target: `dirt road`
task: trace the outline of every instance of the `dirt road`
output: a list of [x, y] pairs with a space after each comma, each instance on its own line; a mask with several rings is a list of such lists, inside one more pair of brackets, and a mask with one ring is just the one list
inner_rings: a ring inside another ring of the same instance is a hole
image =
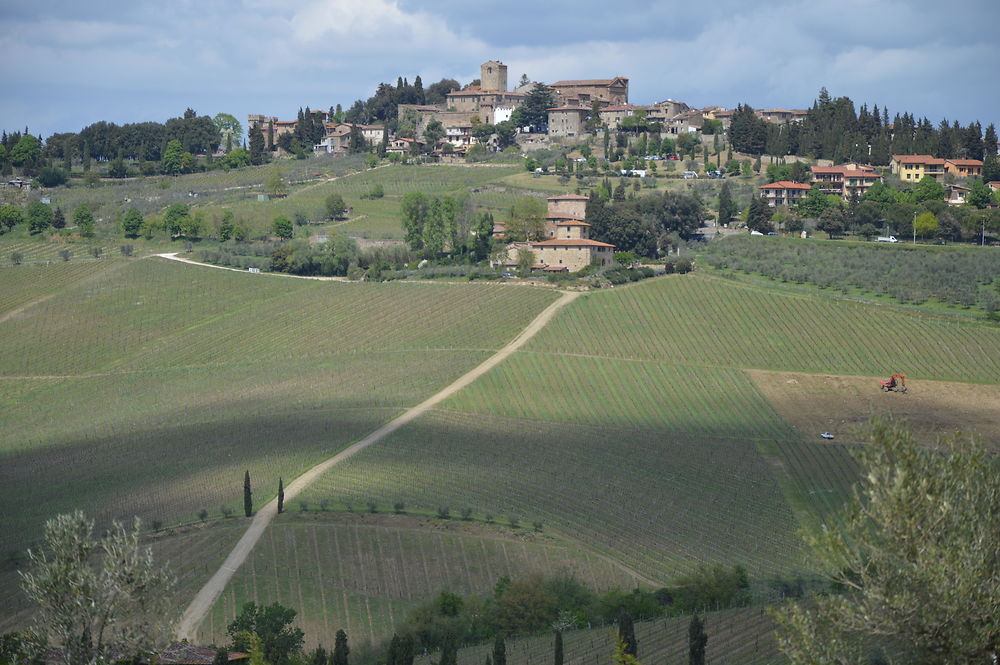
[[[509, 343], [483, 362], [434, 395], [410, 409], [336, 455], [313, 467], [291, 482], [284, 490], [286, 505], [327, 470], [394, 432], [467, 386], [513, 354], [543, 328], [561, 308], [573, 301], [580, 293], [563, 291], [562, 296], [544, 310]], [[244, 562], [278, 511], [276, 498], [264, 506], [256, 513], [249, 527], [218, 570], [202, 588], [183, 614], [177, 628], [177, 638], [195, 641], [197, 628], [235, 573]], [[175, 260], [186, 261], [173, 255], [160, 255]]]

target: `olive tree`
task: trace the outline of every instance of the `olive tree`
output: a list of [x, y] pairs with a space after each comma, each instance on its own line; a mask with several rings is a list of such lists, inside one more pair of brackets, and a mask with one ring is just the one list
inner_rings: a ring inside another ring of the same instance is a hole
[[860, 481], [844, 514], [806, 532], [805, 539], [840, 593], [817, 597], [775, 612], [779, 626], [779, 645], [793, 663], [860, 663], [873, 648], [880, 648], [886, 658], [909, 663], [996, 663], [1000, 641], [1000, 550], [1000, 482], [996, 459], [975, 441], [956, 437], [935, 448], [920, 448], [903, 425], [894, 421], [876, 421], [871, 428], [870, 444], [857, 452], [861, 466]]
[[55, 517], [46, 523], [44, 541], [40, 550], [28, 550], [29, 570], [21, 573], [22, 587], [27, 597], [38, 605], [33, 632], [34, 647], [52, 647], [64, 665], [80, 665], [144, 655], [163, 645], [169, 628], [166, 620], [168, 596], [176, 580], [167, 567], [156, 567], [151, 549], [140, 545], [140, 521], [136, 519], [132, 530], [115, 521], [106, 535], [97, 540], [93, 535], [94, 522], [77, 511]]

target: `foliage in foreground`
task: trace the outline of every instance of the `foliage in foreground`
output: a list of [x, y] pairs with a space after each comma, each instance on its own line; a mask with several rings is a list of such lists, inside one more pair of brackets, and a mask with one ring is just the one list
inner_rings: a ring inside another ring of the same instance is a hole
[[805, 539], [843, 594], [816, 598], [775, 613], [781, 627], [779, 639], [782, 649], [796, 663], [859, 663], [874, 649], [899, 662], [954, 664], [996, 662], [1000, 640], [1000, 482], [995, 461], [978, 443], [955, 436], [940, 450], [919, 449], [906, 429], [893, 420], [873, 423], [870, 444], [857, 454], [863, 466], [860, 485], [842, 519], [805, 533]]
[[[966, 308], [977, 305], [988, 313], [997, 309], [992, 303], [1000, 298], [1000, 292], [992, 284], [1000, 275], [1000, 255], [988, 248], [961, 250], [932, 250], [880, 245], [859, 245], [845, 246], [744, 236], [732, 236], [709, 244], [704, 256], [705, 263], [715, 267], [762, 274], [770, 278], [842, 289], [855, 287], [880, 295], [888, 295], [902, 302], [922, 303], [932, 298]], [[992, 299], [987, 292], [996, 292]]]
[[77, 512], [60, 515], [46, 523], [43, 548], [38, 551], [29, 550], [30, 571], [21, 574], [24, 592], [40, 608], [29, 641], [34, 649], [54, 648], [58, 654], [59, 662], [69, 665], [79, 665], [148, 654], [161, 643], [168, 627], [163, 619], [169, 592], [175, 583], [175, 578], [166, 567], [158, 568], [154, 565], [151, 549], [139, 546], [140, 524], [138, 518], [130, 531], [116, 521], [109, 533], [98, 540], [93, 535], [94, 522]]

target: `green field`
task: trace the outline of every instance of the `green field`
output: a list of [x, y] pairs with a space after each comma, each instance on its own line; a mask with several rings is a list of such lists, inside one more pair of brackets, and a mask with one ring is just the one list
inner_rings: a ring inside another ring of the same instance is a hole
[[321, 282], [193, 267], [155, 259], [103, 262], [104, 269], [72, 282], [67, 264], [30, 267], [40, 279], [35, 304], [25, 306], [25, 297], [9, 299], [8, 310], [17, 314], [0, 322], [0, 420], [4, 421], [0, 471], [0, 500], [19, 507], [0, 516], [0, 545], [6, 553], [21, 550], [36, 539], [47, 516], [82, 507], [101, 523], [133, 514], [168, 525], [193, 518], [202, 507], [218, 517], [221, 505], [239, 508], [244, 468], [254, 477], [258, 505], [275, 495], [279, 475], [288, 480], [452, 381], [508, 341], [557, 295], [551, 291], [496, 285], [376, 284]]
[[307, 514], [292, 506], [293, 513], [282, 516], [269, 530], [218, 602], [198, 634], [205, 641], [223, 641], [226, 627], [245, 602], [277, 601], [298, 611], [309, 642], [314, 644], [343, 627], [356, 642], [377, 641], [395, 632], [410, 608], [444, 588], [463, 595], [489, 592], [502, 574], [515, 578], [533, 572], [548, 574], [570, 572], [601, 590], [630, 584], [632, 579], [621, 567], [543, 534], [459, 520], [443, 520], [386, 514], [391, 508], [385, 504], [378, 515], [369, 514], [367, 506], [355, 506], [356, 513], [323, 513], [315, 503]]
[[583, 354], [624, 359], [687, 363], [707, 367], [730, 367], [873, 376], [906, 368], [907, 377], [993, 384], [1000, 383], [1000, 328], [910, 310], [786, 291], [695, 274], [648, 281], [621, 291], [587, 294], [529, 343], [528, 350], [564, 354]]

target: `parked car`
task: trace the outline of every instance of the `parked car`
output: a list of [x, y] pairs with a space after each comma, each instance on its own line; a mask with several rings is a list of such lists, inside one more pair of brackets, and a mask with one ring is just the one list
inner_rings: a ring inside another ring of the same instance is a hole
[[687, 179], [697, 178], [698, 176], [696, 172], [692, 171], [684, 171], [682, 174], [682, 178]]

